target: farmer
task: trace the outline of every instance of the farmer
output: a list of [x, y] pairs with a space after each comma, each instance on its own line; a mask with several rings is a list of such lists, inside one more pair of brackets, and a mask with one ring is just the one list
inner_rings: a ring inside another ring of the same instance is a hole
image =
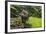
[[[27, 11], [23, 9], [21, 13], [20, 14], [22, 19], [22, 23], [26, 24], [26, 20], [28, 19], [28, 12]], [[25, 26], [25, 25], [24, 24], [24, 26]]]

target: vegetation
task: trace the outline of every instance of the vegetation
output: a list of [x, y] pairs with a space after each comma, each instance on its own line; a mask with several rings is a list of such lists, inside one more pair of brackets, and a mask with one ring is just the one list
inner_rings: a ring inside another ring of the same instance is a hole
[[28, 22], [27, 20], [28, 25], [29, 23], [32, 28], [36, 28], [41, 27], [42, 24], [40, 23], [42, 22], [41, 19], [42, 18], [33, 17], [29, 17]]
[[[41, 15], [42, 13], [41, 13], [41, 6], [26, 6], [26, 5], [10, 5], [10, 10], [11, 11], [10, 14], [11, 14], [10, 24], [11, 23], [11, 30], [12, 28], [14, 29], [14, 28], [37, 28], [42, 26], [42, 18], [41, 18]], [[22, 13], [23, 10], [25, 11], [28, 12], [28, 16], [26, 14], [27, 18], [26, 19], [23, 19], [23, 20], [25, 23], [22, 23], [22, 17], [21, 16], [22, 14], [21, 13]], [[21, 14], [21, 15], [20, 15]]]

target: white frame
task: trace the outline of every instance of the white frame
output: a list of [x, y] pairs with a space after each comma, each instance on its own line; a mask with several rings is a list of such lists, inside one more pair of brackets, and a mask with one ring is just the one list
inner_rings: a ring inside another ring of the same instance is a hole
[[[35, 31], [44, 30], [44, 4], [36, 3], [28, 3], [16, 2], [8, 2], [7, 11], [8, 12], [7, 17], [8, 15], [7, 19], [8, 23], [7, 21], [8, 26], [7, 24], [8, 32], [17, 32], [28, 31]], [[17, 5], [25, 5], [36, 6], [42, 6], [42, 27], [40, 28], [32, 28], [20, 29], [10, 29], [10, 4]]]

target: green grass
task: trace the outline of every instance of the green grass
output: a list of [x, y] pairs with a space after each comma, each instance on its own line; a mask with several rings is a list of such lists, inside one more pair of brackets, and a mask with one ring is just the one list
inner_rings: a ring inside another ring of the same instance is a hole
[[31, 27], [34, 28], [38, 28], [42, 26], [42, 19], [41, 18], [33, 17], [29, 17], [28, 22], [27, 20], [28, 25], [29, 23]]

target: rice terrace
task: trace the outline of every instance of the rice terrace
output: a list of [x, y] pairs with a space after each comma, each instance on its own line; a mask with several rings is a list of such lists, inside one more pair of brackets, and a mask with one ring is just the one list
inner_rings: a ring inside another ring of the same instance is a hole
[[12, 29], [16, 29], [23, 28], [21, 29], [26, 28], [40, 28], [42, 25], [42, 18], [41, 14], [42, 16], [41, 10], [41, 6], [33, 6], [21, 5], [12, 5], [11, 3], [10, 8], [10, 28]]

